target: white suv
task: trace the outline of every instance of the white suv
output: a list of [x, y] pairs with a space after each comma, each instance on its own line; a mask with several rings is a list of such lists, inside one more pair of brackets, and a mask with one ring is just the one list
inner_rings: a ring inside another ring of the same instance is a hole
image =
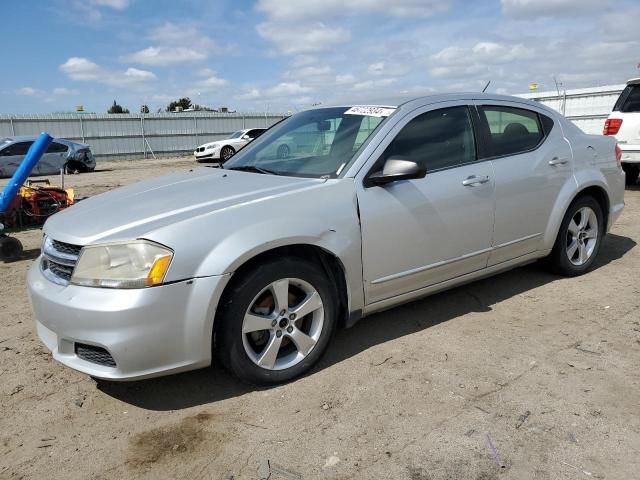
[[603, 135], [614, 135], [622, 152], [621, 160], [623, 169], [626, 174], [626, 182], [629, 186], [635, 184], [640, 172], [640, 78], [636, 78], [628, 81], [626, 87], [623, 91], [615, 104], [612, 112], [609, 116], [605, 123]]

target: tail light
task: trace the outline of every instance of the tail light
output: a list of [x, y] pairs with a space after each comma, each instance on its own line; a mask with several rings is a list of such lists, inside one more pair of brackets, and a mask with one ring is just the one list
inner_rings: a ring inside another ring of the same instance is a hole
[[622, 156], [622, 151], [618, 144], [616, 142], [615, 149], [615, 156], [619, 167], [621, 168], [622, 164], [621, 162]]
[[623, 121], [624, 120], [617, 118], [606, 119], [603, 131], [603, 135], [616, 135], [619, 131]]

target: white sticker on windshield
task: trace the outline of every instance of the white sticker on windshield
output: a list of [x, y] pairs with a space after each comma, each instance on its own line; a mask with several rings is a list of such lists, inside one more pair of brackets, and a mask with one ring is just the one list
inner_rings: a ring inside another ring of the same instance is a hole
[[345, 112], [345, 114], [358, 115], [370, 116], [377, 117], [386, 117], [392, 114], [395, 110], [395, 108], [372, 106], [354, 106]]

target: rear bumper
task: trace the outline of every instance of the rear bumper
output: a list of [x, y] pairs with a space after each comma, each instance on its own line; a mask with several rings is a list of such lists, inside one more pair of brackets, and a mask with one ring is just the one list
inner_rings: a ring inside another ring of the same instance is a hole
[[622, 156], [621, 159], [622, 163], [627, 163], [640, 164], [640, 145], [627, 146], [619, 144], [619, 146], [622, 152]]
[[[29, 272], [27, 281], [38, 335], [57, 361], [71, 368], [98, 378], [113, 380], [135, 380], [203, 367], [210, 364], [212, 327], [218, 299], [228, 279], [228, 275], [198, 278], [152, 288], [123, 290], [56, 285], [45, 278], [40, 269], [40, 261], [36, 261]], [[77, 343], [106, 350], [115, 363], [116, 367], [89, 361], [76, 353]]]

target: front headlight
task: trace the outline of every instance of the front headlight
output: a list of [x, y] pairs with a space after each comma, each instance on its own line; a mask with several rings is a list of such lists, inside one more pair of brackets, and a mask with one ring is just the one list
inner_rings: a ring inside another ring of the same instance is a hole
[[166, 247], [144, 240], [138, 240], [130, 242], [100, 245], [83, 247], [71, 279], [72, 284], [91, 287], [120, 288], [127, 289], [148, 287], [161, 284], [172, 260], [173, 252]]
[[212, 150], [217, 148], [219, 146], [215, 145], [209, 145], [211, 146], [207, 146], [206, 149], [208, 150]]

